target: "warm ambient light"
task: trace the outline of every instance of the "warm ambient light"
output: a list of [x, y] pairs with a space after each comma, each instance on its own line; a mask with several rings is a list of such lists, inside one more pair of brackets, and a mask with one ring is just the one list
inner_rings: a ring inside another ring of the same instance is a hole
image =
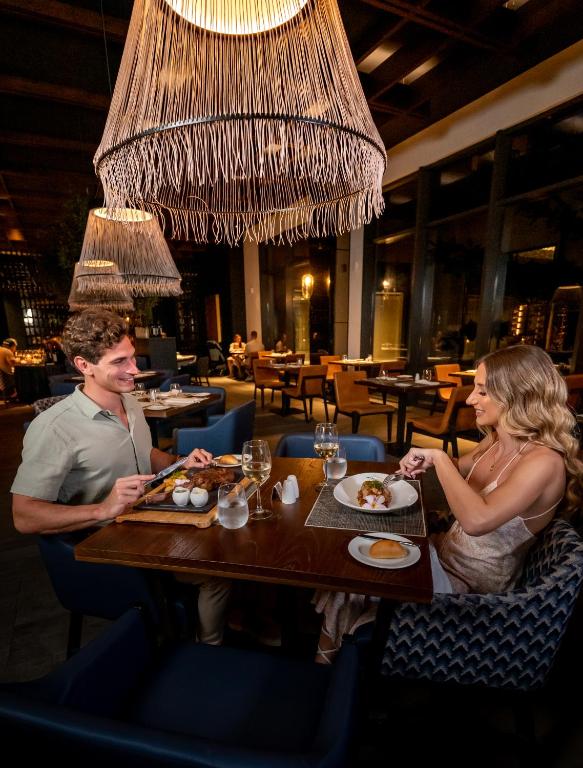
[[260, 33], [280, 26], [294, 17], [306, 5], [307, 0], [280, 0], [276, 3], [271, 0], [215, 0], [165, 0], [174, 11], [195, 25], [212, 32], [233, 35], [244, 35]]
[[126, 222], [137, 223], [149, 221], [154, 217], [150, 213], [136, 209], [127, 208], [117, 209], [98, 208], [93, 210], [94, 215], [100, 218], [121, 222]]
[[312, 296], [314, 284], [314, 277], [310, 274], [304, 274], [301, 279], [302, 298], [308, 299]]

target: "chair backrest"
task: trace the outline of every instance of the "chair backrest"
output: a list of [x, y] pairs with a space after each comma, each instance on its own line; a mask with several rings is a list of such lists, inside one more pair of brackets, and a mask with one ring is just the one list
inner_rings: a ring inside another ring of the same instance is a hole
[[272, 354], [272, 350], [259, 350], [257, 354], [259, 359], [268, 357]]
[[363, 406], [370, 404], [368, 389], [363, 386], [354, 383], [360, 379], [364, 379], [368, 376], [365, 371], [343, 371], [334, 375], [334, 382], [336, 403], [339, 410], [343, 410], [347, 408]]
[[201, 376], [207, 376], [209, 372], [210, 366], [210, 362], [212, 358], [209, 358], [209, 356], [202, 356], [197, 358], [195, 365], [196, 374], [194, 375]]
[[71, 377], [71, 372], [66, 374], [57, 374], [48, 377], [50, 395], [53, 397], [61, 396], [70, 394], [75, 390], [76, 384], [75, 382], [66, 381], [64, 380]]
[[567, 404], [577, 413], [581, 413], [583, 409], [583, 374], [570, 374], [565, 377], [565, 382], [567, 386], [568, 394]]
[[136, 356], [135, 361], [136, 359], [136, 367], [141, 371], [147, 370], [148, 368], [148, 358], [145, 356]]
[[214, 364], [219, 363], [226, 363], [225, 357], [223, 353], [222, 348], [218, 342], [214, 340], [207, 340], [207, 347], [209, 354], [210, 361]]
[[264, 384], [272, 383], [279, 378], [278, 377], [276, 372], [271, 365], [269, 361], [261, 358], [253, 359], [253, 375], [256, 385], [260, 386]]
[[454, 363], [452, 364], [442, 364], [434, 366], [436, 381], [451, 381], [456, 386], [461, 386], [461, 379], [450, 375], [453, 372], [461, 371], [460, 364]]
[[[554, 519], [528, 555], [521, 584], [513, 590], [498, 594], [436, 594], [429, 605], [406, 603], [397, 608], [393, 617], [383, 663], [383, 673], [403, 677], [528, 691], [543, 685], [555, 659], [572, 613], [583, 581], [583, 542], [570, 524], [560, 519]], [[431, 637], [450, 638], [447, 643], [433, 643]]]
[[209, 386], [198, 386], [188, 384], [190, 385], [182, 385], [182, 391], [184, 392], [210, 394], [208, 393], [218, 394], [220, 399], [216, 401], [206, 409], [207, 416], [216, 415], [221, 415], [225, 414], [226, 404], [226, 391], [223, 387]]
[[459, 431], [475, 428], [475, 412], [473, 408], [464, 404], [474, 388], [471, 384], [454, 388], [451, 396], [442, 415], [439, 430], [443, 433], [447, 432], [450, 428], [454, 427]]
[[334, 361], [338, 361], [342, 359], [340, 355], [322, 355], [320, 358], [320, 364], [327, 366], [327, 381], [333, 381], [335, 373], [342, 372], [342, 366], [338, 364], [334, 364]]
[[398, 358], [400, 359], [391, 360], [381, 363], [380, 368], [380, 373], [387, 373], [404, 372], [407, 366], [408, 362], [407, 358]]
[[[383, 443], [378, 437], [362, 434], [354, 435], [340, 435], [340, 444], [346, 451], [347, 459], [354, 461], [386, 461], [385, 447]], [[312, 458], [317, 456], [314, 450], [314, 433], [291, 433], [283, 435], [280, 439], [275, 449], [274, 455], [279, 457], [302, 458]]]
[[323, 385], [325, 382], [327, 370], [325, 365], [302, 365], [299, 370], [298, 380], [297, 384], [299, 392], [308, 396], [321, 396], [323, 392]]
[[215, 423], [210, 426], [201, 428], [179, 428], [173, 430], [174, 444], [174, 451], [180, 455], [185, 455], [191, 452], [194, 448], [199, 447], [206, 449], [214, 455], [221, 455], [227, 453], [240, 453], [243, 442], [252, 439], [256, 406], [255, 399], [236, 407], [229, 411]]
[[65, 395], [53, 396], [55, 397], [42, 398], [33, 402], [32, 406], [35, 416], [46, 410], [70, 395], [64, 394]]

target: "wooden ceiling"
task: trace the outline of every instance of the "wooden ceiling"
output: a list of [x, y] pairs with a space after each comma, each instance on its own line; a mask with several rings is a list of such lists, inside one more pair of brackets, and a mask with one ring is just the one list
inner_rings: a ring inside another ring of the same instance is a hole
[[[100, 187], [93, 170], [92, 159], [102, 133], [110, 100], [110, 82], [114, 85], [132, 6], [132, 0], [0, 0], [0, 248], [47, 253], [54, 250], [55, 234], [66, 203], [77, 195], [88, 196], [97, 206], [103, 202]], [[583, 14], [578, 0], [338, 0], [360, 77], [374, 118], [388, 150], [400, 142], [554, 54], [583, 38]]]

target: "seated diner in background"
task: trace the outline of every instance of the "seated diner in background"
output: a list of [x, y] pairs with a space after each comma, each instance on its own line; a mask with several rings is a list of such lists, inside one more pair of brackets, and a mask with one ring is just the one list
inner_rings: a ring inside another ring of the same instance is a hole
[[0, 397], [8, 401], [17, 399], [17, 395], [15, 385], [14, 366], [15, 362], [15, 354], [17, 347], [17, 343], [15, 339], [11, 338], [7, 338], [3, 342], [0, 348]]
[[274, 349], [275, 353], [293, 353], [293, 350], [290, 349], [287, 344], [287, 333], [282, 333], [280, 338], [276, 343]]
[[[555, 515], [564, 498], [562, 513], [569, 518], [580, 508], [583, 496], [583, 464], [578, 458], [578, 443], [574, 435], [575, 418], [567, 405], [567, 389], [550, 358], [542, 349], [532, 346], [514, 346], [487, 354], [478, 364], [473, 391], [466, 402], [475, 409], [477, 427], [485, 436], [476, 448], [458, 460], [452, 459], [441, 449], [412, 447], [400, 462], [400, 473], [413, 478], [434, 467], [455, 521], [448, 531], [431, 538], [430, 549], [434, 593], [491, 593], [509, 591], [519, 582], [527, 552]], [[351, 634], [361, 625], [375, 618], [377, 606], [374, 599], [354, 594], [323, 592], [316, 595], [316, 608], [324, 617], [317, 658], [320, 663], [330, 663], [345, 634]]]
[[241, 335], [235, 334], [232, 342], [229, 347], [229, 356], [227, 359], [228, 372], [229, 376], [236, 379], [240, 379], [244, 378], [244, 368], [246, 352], [246, 345], [242, 341]]
[[249, 339], [246, 345], [245, 371], [247, 380], [253, 380], [253, 358], [258, 358], [258, 353], [265, 350], [264, 344], [259, 340], [257, 331], [254, 330], [249, 333]]

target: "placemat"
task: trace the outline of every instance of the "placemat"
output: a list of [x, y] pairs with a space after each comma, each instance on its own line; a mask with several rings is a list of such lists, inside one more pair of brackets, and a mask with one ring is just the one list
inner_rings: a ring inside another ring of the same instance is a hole
[[423, 500], [420, 480], [407, 480], [418, 491], [418, 500], [411, 506], [383, 514], [368, 514], [345, 506], [336, 501], [333, 495], [333, 486], [322, 489], [316, 501], [305, 522], [306, 526], [341, 529], [382, 532], [416, 536], [426, 536], [426, 529], [423, 511]]

